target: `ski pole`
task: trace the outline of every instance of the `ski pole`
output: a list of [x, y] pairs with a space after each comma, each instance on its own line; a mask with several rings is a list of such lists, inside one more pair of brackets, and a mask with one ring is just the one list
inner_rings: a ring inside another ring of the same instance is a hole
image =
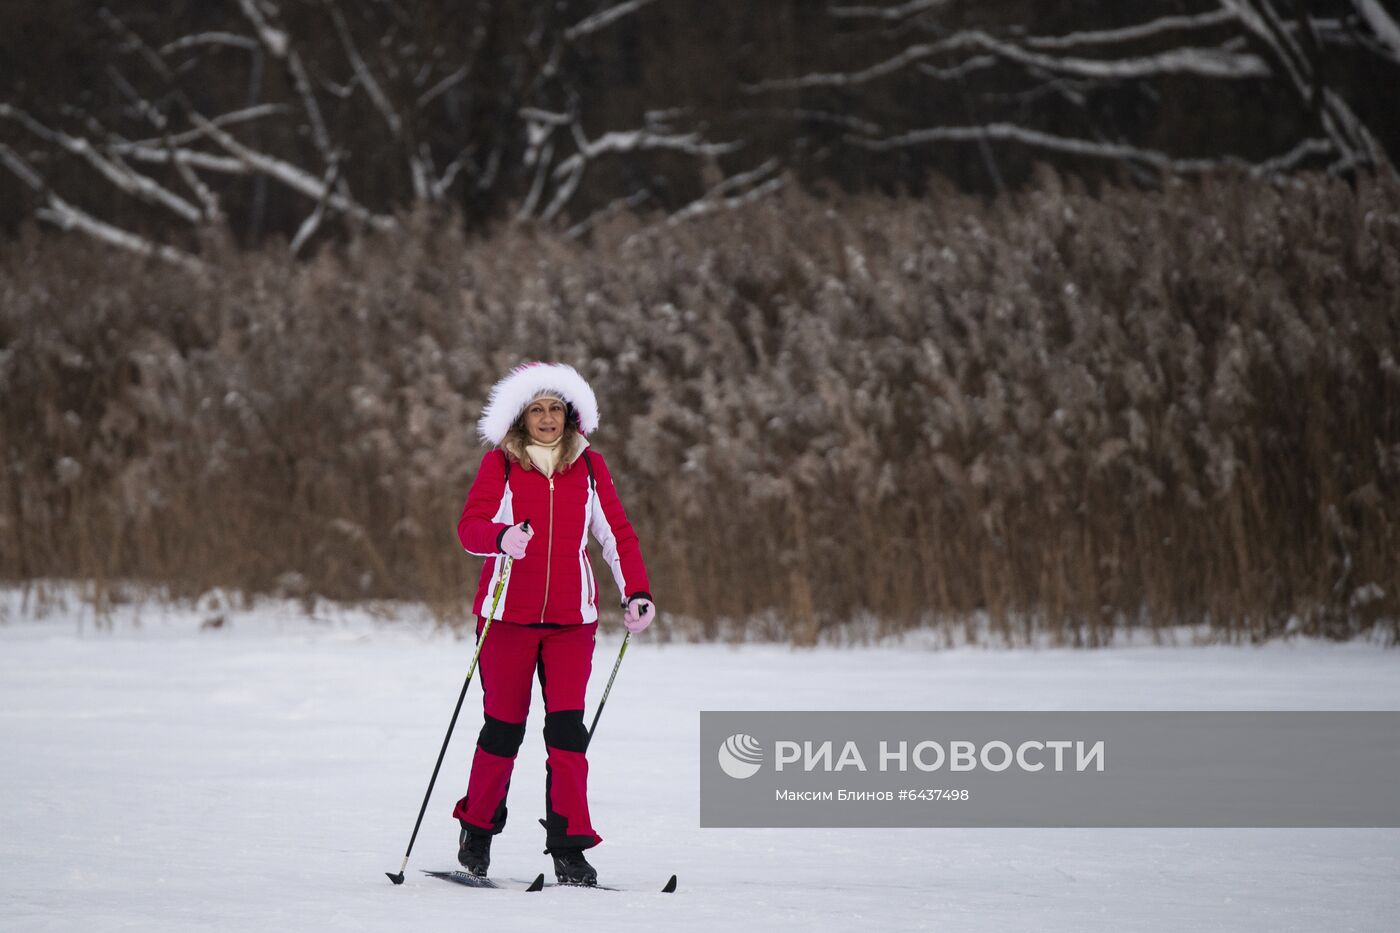
[[624, 637], [618, 656], [592, 722], [589, 728], [585, 747], [590, 744], [600, 716], [616, 677], [629, 642], [631, 632], [628, 632]]
[[[393, 884], [400, 885], [405, 881], [404, 873], [447, 749], [466, 694], [474, 673], [513, 563], [513, 558], [507, 556], [494, 592], [491, 607], [481, 633], [453, 713], [425, 795], [399, 872], [386, 874]], [[529, 523], [527, 519], [523, 524], [528, 530]]]

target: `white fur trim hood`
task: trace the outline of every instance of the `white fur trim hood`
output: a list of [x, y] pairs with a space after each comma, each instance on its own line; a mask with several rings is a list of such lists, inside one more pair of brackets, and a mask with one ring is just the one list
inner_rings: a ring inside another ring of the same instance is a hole
[[555, 363], [528, 363], [515, 368], [494, 386], [478, 423], [478, 431], [482, 438], [494, 445], [499, 445], [530, 402], [542, 391], [550, 390], [557, 393], [578, 412], [580, 433], [587, 435], [595, 431], [599, 423], [599, 412], [595, 394], [585, 379], [570, 365]]

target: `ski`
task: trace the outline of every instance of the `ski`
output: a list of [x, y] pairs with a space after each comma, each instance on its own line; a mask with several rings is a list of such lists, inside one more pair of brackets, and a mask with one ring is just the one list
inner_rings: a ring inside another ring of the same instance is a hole
[[[551, 882], [546, 882], [544, 873], [539, 874], [533, 881], [527, 883], [520, 879], [511, 879], [510, 883], [503, 884], [492, 879], [480, 877], [461, 870], [447, 871], [438, 871], [424, 870], [423, 874], [471, 888], [503, 890], [522, 890], [527, 893], [536, 893], [546, 888], [578, 888], [618, 892], [632, 891], [636, 892], [642, 890], [635, 888], [620, 888], [606, 885]], [[674, 893], [677, 888], [677, 876], [673, 874], [661, 889], [659, 893]]]
[[[619, 892], [629, 891], [636, 892], [642, 890], [635, 888], [619, 888], [607, 885], [552, 882], [543, 882], [543, 874], [536, 879], [536, 882], [526, 890], [530, 892], [537, 892], [545, 888], [577, 888]], [[677, 888], [677, 876], [673, 874], [661, 889], [659, 893], [674, 893]]]
[[[434, 871], [424, 870], [424, 874], [471, 888], [505, 890], [521, 890], [513, 885], [503, 885], [489, 878], [484, 878], [461, 870], [447, 871]], [[544, 883], [544, 875], [541, 874], [523, 890], [532, 892], [540, 890]]]

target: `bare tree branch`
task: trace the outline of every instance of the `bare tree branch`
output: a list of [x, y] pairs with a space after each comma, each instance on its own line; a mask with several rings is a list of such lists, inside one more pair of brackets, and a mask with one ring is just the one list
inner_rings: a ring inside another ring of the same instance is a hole
[[867, 6], [833, 7], [828, 11], [833, 18], [870, 18], [897, 21], [941, 7], [949, 5], [953, 0], [908, 0], [910, 1], [894, 7]]
[[723, 210], [733, 210], [754, 202], [782, 188], [785, 183], [783, 177], [771, 177], [740, 194], [731, 194], [744, 185], [757, 181], [777, 170], [777, 160], [769, 160], [755, 169], [723, 180], [700, 197], [669, 216], [663, 223], [650, 225], [627, 237], [623, 244], [625, 250], [640, 241], [655, 236], [663, 230], [675, 227], [689, 220]]
[[1373, 32], [1377, 41], [1388, 54], [1387, 56], [1392, 62], [1400, 63], [1400, 25], [1381, 5], [1377, 0], [1352, 0], [1352, 3], [1360, 17]]
[[202, 216], [198, 208], [149, 177], [134, 171], [117, 157], [107, 158], [86, 139], [44, 127], [26, 113], [8, 104], [0, 104], [0, 118], [9, 118], [15, 120], [35, 134], [82, 159], [120, 190], [145, 202], [162, 206], [191, 223], [199, 223]]
[[[292, 111], [288, 106], [279, 104], [262, 104], [230, 112], [208, 119], [214, 125], [222, 127], [251, 121], [274, 115], [284, 115]], [[107, 146], [110, 151], [125, 154], [130, 150], [169, 142], [178, 146], [204, 138], [205, 134], [202, 130], [195, 129], [176, 134], [169, 134], [153, 138], [128, 141], [124, 140]]]
[[182, 148], [171, 149], [158, 144], [137, 144], [123, 142], [114, 144], [124, 157], [151, 164], [183, 164], [192, 168], [228, 175], [250, 175], [249, 165], [244, 160]]
[[438, 201], [438, 185], [430, 147], [425, 143], [420, 143], [416, 155], [409, 158], [411, 181], [413, 186], [415, 202]]
[[1235, 17], [1227, 10], [1217, 10], [1211, 12], [1189, 16], [1167, 16], [1132, 26], [1115, 29], [1074, 32], [1059, 36], [1042, 36], [1023, 39], [1022, 44], [1029, 48], [1040, 49], [1055, 49], [1072, 48], [1085, 45], [1099, 45], [1131, 42], [1173, 31], [1184, 31], [1211, 28], [1232, 23]]
[[329, 11], [342, 45], [354, 71], [376, 108], [383, 117], [392, 135], [397, 138], [402, 132], [402, 122], [378, 82], [368, 68], [355, 45], [347, 24], [339, 9], [330, 5]]
[[[558, 182], [553, 199], [542, 214], [542, 219], [549, 222], [557, 216], [574, 194], [587, 166], [587, 159], [575, 157], [565, 161], [572, 164], [562, 164], [554, 171], [554, 180]], [[571, 132], [579, 154], [586, 152], [589, 145], [579, 122], [575, 121], [571, 126]]]
[[116, 68], [109, 66], [106, 71], [113, 84], [130, 103], [135, 112], [159, 131], [165, 131], [168, 122], [165, 116], [155, 106], [136, 90]]
[[173, 82], [174, 76], [162, 57], [158, 54], [136, 33], [106, 7], [100, 7], [97, 14], [110, 29], [126, 40], [127, 45], [138, 54], [157, 75], [167, 82]]
[[432, 184], [432, 190], [431, 197], [434, 202], [440, 202], [444, 200], [456, 177], [464, 166], [468, 163], [471, 151], [474, 147], [468, 146], [463, 148], [437, 179]]
[[912, 45], [893, 57], [863, 70], [845, 73], [812, 74], [798, 78], [771, 80], [749, 86], [750, 91], [791, 90], [819, 87], [843, 87], [866, 83], [887, 76], [933, 56], [973, 48], [992, 53], [1017, 63], [1059, 73], [1088, 77], [1120, 80], [1176, 73], [1231, 79], [1268, 77], [1270, 70], [1258, 56], [1212, 48], [1179, 48], [1143, 56], [1108, 60], [1062, 57], [1035, 53], [977, 30], [959, 32], [940, 42]]
[[200, 202], [203, 208], [204, 220], [211, 225], [222, 223], [224, 219], [217, 196], [198, 176], [187, 162], [179, 158], [177, 146], [168, 137], [164, 142], [165, 151], [171, 156], [170, 160], [177, 174]]
[[[725, 179], [705, 193], [702, 197], [692, 202], [667, 218], [666, 225], [672, 227], [691, 219], [720, 210], [733, 209], [752, 202], [782, 187], [783, 179], [779, 177], [770, 177], [780, 168], [777, 159], [770, 159], [754, 169]], [[750, 185], [754, 186], [738, 196], [732, 193]]]
[[1292, 170], [1308, 158], [1332, 156], [1336, 154], [1336, 148], [1328, 139], [1310, 138], [1302, 141], [1289, 152], [1250, 167], [1251, 173], [1258, 176], [1273, 176]]
[[261, 173], [315, 200], [325, 199], [329, 206], [380, 230], [394, 229], [397, 225], [392, 217], [372, 213], [341, 192], [327, 194], [322, 181], [286, 161], [258, 152], [244, 145], [226, 132], [198, 114], [191, 114], [192, 122], [203, 129], [213, 140], [250, 169]]
[[327, 164], [335, 160], [327, 129], [304, 65], [298, 52], [291, 46], [288, 34], [283, 30], [272, 25], [262, 13], [255, 0], [237, 0], [245, 16], [253, 26], [267, 54], [284, 63], [302, 103], [302, 107], [310, 125], [313, 142]]
[[957, 81], [974, 72], [993, 67], [1000, 63], [1000, 59], [993, 55], [975, 55], [954, 66], [943, 68], [926, 63], [921, 63], [916, 66], [920, 73], [942, 81], [952, 80]]
[[487, 157], [485, 168], [479, 173], [475, 186], [476, 191], [486, 191], [494, 187], [499, 172], [502, 159], [502, 145], [498, 139]]
[[416, 104], [420, 109], [464, 80], [470, 72], [468, 66], [463, 65], [442, 79], [418, 97]]
[[1254, 165], [1232, 157], [1217, 159], [1179, 159], [1162, 152], [1118, 143], [1096, 142], [1079, 138], [1062, 136], [1012, 124], [994, 123], [981, 126], [937, 127], [918, 130], [877, 140], [850, 138], [852, 144], [875, 151], [884, 151], [939, 142], [975, 142], [988, 138], [1016, 142], [1038, 148], [1086, 157], [1144, 164], [1164, 173], [1189, 174], [1208, 172], [1227, 166], [1239, 167], [1256, 174], [1268, 174], [1293, 165], [1310, 155], [1321, 155], [1336, 151], [1334, 146], [1324, 140], [1307, 140], [1285, 155]]
[[772, 91], [798, 90], [819, 87], [845, 87], [863, 84], [894, 73], [943, 51], [942, 44], [923, 43], [911, 46], [883, 61], [864, 69], [852, 72], [816, 73], [798, 77], [771, 79], [743, 86], [744, 91], [751, 94]]
[[546, 220], [555, 217], [573, 194], [588, 162], [606, 154], [629, 153], [641, 151], [668, 150], [699, 156], [714, 157], [730, 153], [740, 148], [740, 143], [708, 143], [696, 134], [665, 134], [642, 130], [607, 133], [592, 142], [584, 138], [579, 124], [575, 123], [573, 128], [577, 151], [557, 164], [552, 173], [555, 180], [561, 182], [555, 197], [543, 215]]
[[335, 177], [339, 170], [339, 162], [331, 164], [322, 182], [323, 196], [318, 200], [313, 210], [299, 227], [290, 244], [289, 249], [293, 256], [299, 255], [302, 249], [315, 233], [324, 219], [328, 195], [333, 190], [335, 183]]
[[656, 1], [654, 0], [626, 0], [590, 16], [564, 31], [564, 40], [571, 42], [602, 30], [616, 21]]
[[[552, 139], [546, 138], [542, 146], [534, 150], [535, 170], [531, 188], [525, 200], [517, 212], [516, 216], [518, 220], [523, 220], [533, 216], [545, 186], [549, 164], [553, 154], [554, 144]], [[530, 164], [528, 159], [525, 164]]]
[[35, 169], [4, 143], [0, 143], [0, 159], [20, 181], [38, 193], [48, 195], [48, 189], [42, 178]]
[[604, 208], [594, 213], [565, 231], [565, 237], [572, 239], [577, 239], [585, 235], [601, 222], [623, 211], [634, 209], [651, 196], [651, 190], [647, 187], [623, 197], [615, 199]]
[[1345, 101], [1331, 89], [1321, 86], [1319, 78], [1309, 60], [1268, 0], [1219, 0], [1223, 8], [1233, 13], [1241, 24], [1260, 42], [1271, 50], [1277, 62], [1283, 69], [1298, 99], [1315, 107], [1321, 125], [1339, 152], [1343, 165], [1371, 165], [1395, 171], [1384, 151]]
[[559, 113], [532, 107], [520, 108], [519, 115], [531, 124], [539, 124], [543, 127], [558, 126], [570, 126], [575, 122], [575, 118], [565, 113]]
[[259, 46], [256, 41], [245, 36], [229, 32], [211, 31], [185, 36], [164, 45], [157, 50], [162, 56], [192, 48], [211, 45], [236, 48], [248, 51], [256, 50]]
[[104, 243], [145, 256], [151, 256], [194, 271], [203, 270], [204, 266], [196, 257], [169, 246], [157, 244], [99, 219], [69, 203], [52, 191], [33, 168], [8, 146], [0, 142], [0, 162], [24, 183], [45, 199], [46, 205], [35, 212], [35, 216], [64, 230], [77, 230]]

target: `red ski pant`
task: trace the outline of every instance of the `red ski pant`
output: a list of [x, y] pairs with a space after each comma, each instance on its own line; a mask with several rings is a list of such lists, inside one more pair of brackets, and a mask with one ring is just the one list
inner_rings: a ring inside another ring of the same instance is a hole
[[[538, 675], [545, 704], [544, 738], [547, 752], [545, 829], [547, 847], [592, 847], [602, 841], [591, 824], [587, 800], [587, 731], [583, 723], [585, 695], [597, 629], [596, 623], [550, 627], [523, 625], [497, 620], [492, 625], [482, 646], [478, 666], [484, 693], [484, 722], [475, 751], [466, 795], [457, 804], [453, 814], [464, 827], [495, 834], [503, 829], [507, 815], [506, 799], [516, 755], [522, 741], [531, 699], [532, 675]], [[478, 620], [478, 638], [485, 622]]]

